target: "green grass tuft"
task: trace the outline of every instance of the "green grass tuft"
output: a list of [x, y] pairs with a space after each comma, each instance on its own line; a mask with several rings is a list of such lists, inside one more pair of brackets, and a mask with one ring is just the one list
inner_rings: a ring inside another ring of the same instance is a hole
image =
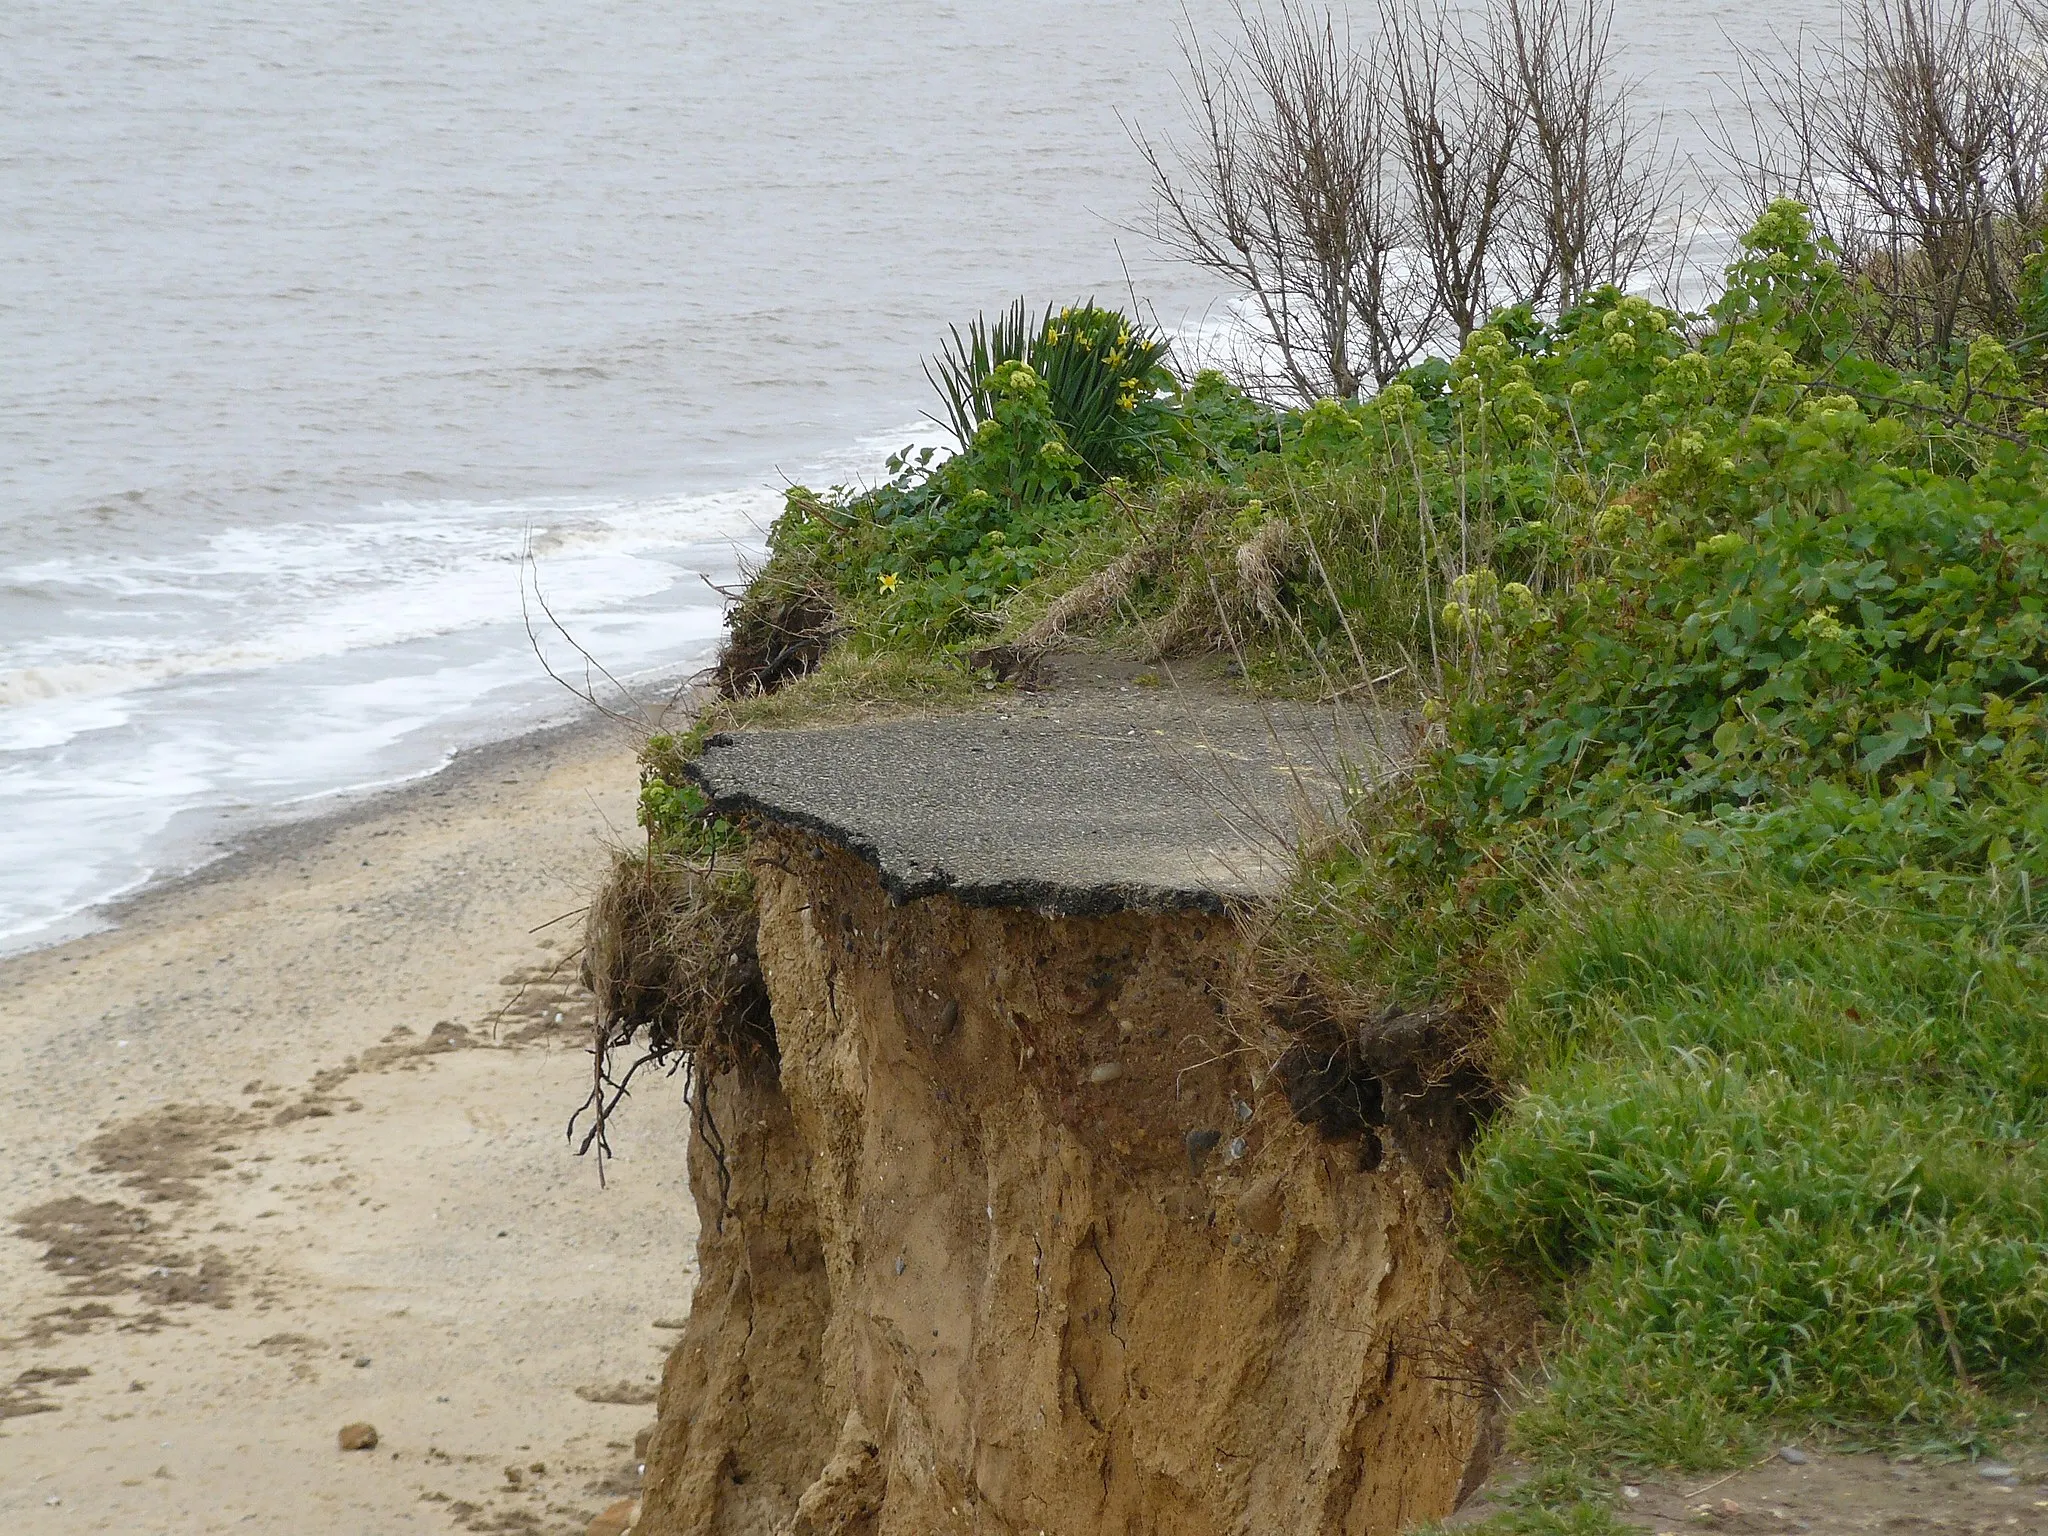
[[1718, 1465], [1746, 1452], [1769, 1424], [1796, 1421], [1874, 1433], [1938, 1433], [1968, 1445], [1998, 1418], [1992, 1399], [2032, 1387], [2048, 1354], [2048, 976], [2048, 929], [2019, 901], [1976, 892], [1970, 904], [1942, 911], [1793, 885], [1767, 872], [1709, 867], [1681, 852], [1575, 887], [1541, 915], [1542, 939], [1508, 1003], [1496, 1051], [1501, 1075], [1527, 1086], [1476, 1147], [1458, 1200], [1463, 1242], [1472, 1260], [1539, 1280], [1567, 1343], [1520, 1427], [1525, 1445], [1600, 1449], [1659, 1465]]

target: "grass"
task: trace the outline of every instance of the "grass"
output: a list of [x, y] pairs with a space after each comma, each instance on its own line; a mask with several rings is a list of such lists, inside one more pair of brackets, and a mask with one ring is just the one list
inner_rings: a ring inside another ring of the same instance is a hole
[[2048, 1011], [2041, 986], [2048, 933], [2019, 894], [1978, 891], [1953, 911], [1793, 885], [1766, 871], [1719, 867], [1669, 851], [1559, 895], [1531, 926], [1541, 931], [1492, 1044], [1498, 1077], [1525, 1087], [1474, 1148], [1458, 1200], [1462, 1241], [1472, 1261], [1538, 1282], [1564, 1343], [1517, 1428], [1523, 1447], [1681, 1467], [1725, 1466], [1788, 1422], [1881, 1441], [1903, 1437], [1971, 1448], [2006, 1421], [1997, 1402], [2035, 1387], [2048, 1346]]
[[850, 645], [836, 650], [798, 683], [782, 690], [724, 701], [707, 717], [714, 729], [830, 724], [896, 713], [967, 709], [986, 696], [987, 689], [964, 658], [941, 651], [874, 649]]

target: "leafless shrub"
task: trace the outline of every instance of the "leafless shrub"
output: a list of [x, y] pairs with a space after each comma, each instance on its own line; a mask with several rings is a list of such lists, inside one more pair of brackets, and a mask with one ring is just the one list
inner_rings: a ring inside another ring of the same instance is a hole
[[1382, 0], [1385, 57], [1399, 109], [1401, 152], [1413, 202], [1413, 235], [1434, 279], [1436, 307], [1459, 341], [1488, 320], [1500, 288], [1501, 226], [1515, 195], [1516, 154], [1523, 117], [1520, 91], [1500, 47], [1496, 10], [1482, 19], [1482, 35], [1471, 38], [1443, 0]]
[[1178, 153], [1134, 133], [1154, 179], [1157, 237], [1176, 254], [1223, 277], [1249, 299], [1274, 366], [1254, 382], [1274, 397], [1349, 397], [1385, 383], [1432, 348], [1462, 340], [1500, 304], [1525, 303], [1555, 310], [1638, 273], [1649, 255], [1672, 180], [1653, 133], [1640, 125], [1616, 68], [1611, 0], [1495, 0], [1475, 17], [1454, 15], [1447, 0], [1383, 0], [1377, 29], [1362, 42], [1308, 0], [1277, 0], [1273, 10], [1239, 9], [1240, 43], [1228, 57], [1213, 57], [1184, 33], [1192, 142]]
[[1643, 268], [1672, 187], [1669, 160], [1633, 108], [1629, 87], [1617, 77], [1612, 4], [1605, 0], [1501, 0], [1496, 21], [1492, 73], [1509, 73], [1523, 112], [1515, 159], [1510, 285], [1518, 302], [1565, 309], [1606, 285], [1624, 285]]
[[1240, 9], [1242, 51], [1213, 60], [1190, 33], [1181, 40], [1189, 74], [1188, 105], [1202, 142], [1178, 157], [1140, 136], [1137, 142], [1154, 175], [1160, 239], [1185, 259], [1223, 275], [1254, 302], [1277, 361], [1277, 388], [1302, 398], [1357, 395], [1366, 382], [1383, 383], [1416, 358], [1431, 299], [1404, 251], [1413, 241], [1381, 56], [1372, 44], [1361, 50], [1331, 16], [1285, 0], [1271, 16]]
[[1887, 356], [1934, 362], [1972, 334], [2012, 334], [2018, 323], [2016, 280], [2026, 259], [2040, 249], [2048, 165], [2048, 69], [2044, 69], [2042, 13], [2020, 0], [1857, 0], [1837, 40], [1745, 57], [1741, 134], [1723, 133], [1723, 146], [1744, 196], [1753, 207], [1783, 195], [1807, 203], [1849, 271], [1865, 280], [1878, 301], [1868, 309], [1869, 341]]

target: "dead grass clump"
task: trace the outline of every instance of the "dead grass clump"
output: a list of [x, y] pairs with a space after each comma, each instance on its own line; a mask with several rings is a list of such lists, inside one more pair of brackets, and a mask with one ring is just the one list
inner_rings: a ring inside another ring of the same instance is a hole
[[1273, 517], [1259, 526], [1250, 537], [1228, 547], [1227, 559], [1217, 559], [1213, 568], [1197, 554], [1195, 569], [1175, 572], [1180, 584], [1175, 600], [1149, 636], [1149, 654], [1154, 659], [1232, 648], [1250, 635], [1280, 633], [1287, 618], [1287, 584], [1301, 550], [1287, 520]]
[[[758, 959], [752, 879], [743, 868], [715, 859], [694, 864], [656, 849], [616, 855], [610, 877], [590, 905], [586, 921], [582, 982], [596, 998], [592, 1092], [569, 1122], [572, 1138], [584, 1116], [590, 1117], [578, 1149], [609, 1155], [605, 1124], [642, 1066], [683, 1069], [698, 1131], [715, 1147], [718, 1131], [708, 1120], [703, 1085], [732, 1069], [774, 1070], [777, 1058], [774, 1028]], [[621, 1071], [614, 1063], [637, 1042], [639, 1051]]]
[[1137, 585], [1159, 567], [1166, 552], [1158, 542], [1149, 541], [1132, 547], [1055, 600], [1017, 640], [1018, 649], [1042, 652], [1057, 644], [1072, 627], [1089, 625], [1113, 616], [1128, 599]]

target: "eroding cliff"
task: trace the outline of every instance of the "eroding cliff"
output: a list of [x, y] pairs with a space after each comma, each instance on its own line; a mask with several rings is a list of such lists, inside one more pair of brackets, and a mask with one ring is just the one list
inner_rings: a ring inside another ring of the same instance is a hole
[[1235, 922], [1195, 904], [1078, 916], [887, 890], [876, 864], [820, 834], [768, 821], [754, 841], [760, 959], [772, 1003], [777, 1053], [704, 1086], [709, 1113], [690, 1159], [704, 1230], [694, 1311], [664, 1379], [641, 1530], [656, 1533], [1386, 1532], [1449, 1512], [1483, 1468], [1491, 1397], [1468, 1366], [1472, 1300], [1448, 1244], [1442, 1181], [1374, 1111], [1302, 1113], [1263, 1043], [1235, 1033], [1224, 1004], [1243, 940]]

